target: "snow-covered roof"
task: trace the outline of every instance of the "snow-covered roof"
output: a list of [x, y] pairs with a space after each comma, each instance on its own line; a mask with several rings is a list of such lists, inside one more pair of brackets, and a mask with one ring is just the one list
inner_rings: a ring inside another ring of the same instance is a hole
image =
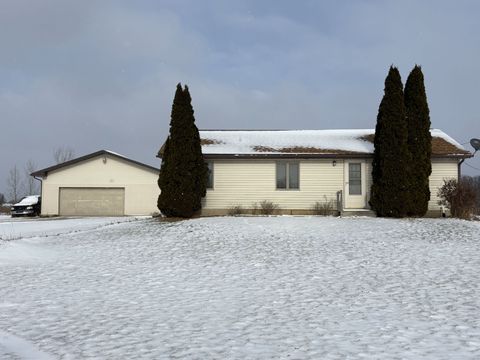
[[[292, 156], [305, 155], [318, 157], [325, 156], [354, 155], [371, 155], [374, 149], [373, 142], [375, 129], [341, 129], [339, 130], [201, 130], [200, 134], [202, 146], [202, 151], [205, 156], [260, 156], [264, 157], [275, 156]], [[471, 154], [463, 148], [464, 147], [442, 131], [437, 129], [431, 130], [432, 138], [432, 156], [468, 156]]]
[[365, 140], [361, 138], [371, 134], [372, 130], [284, 130], [272, 131], [268, 130], [264, 131], [211, 131], [205, 130], [200, 132], [200, 136], [202, 140], [202, 150], [204, 154], [249, 154], [261, 152], [265, 154], [272, 153], [292, 153], [291, 149], [297, 149], [297, 153], [306, 152], [311, 152], [311, 149], [317, 149], [319, 153], [323, 151], [330, 153], [334, 150], [362, 153], [369, 153], [373, 152], [373, 144]]

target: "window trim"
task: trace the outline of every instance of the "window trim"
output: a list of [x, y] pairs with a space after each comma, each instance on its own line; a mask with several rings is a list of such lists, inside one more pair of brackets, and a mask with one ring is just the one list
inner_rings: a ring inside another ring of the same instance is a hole
[[[300, 174], [301, 170], [300, 161], [276, 161], [275, 164], [276, 169], [275, 172], [275, 189], [278, 191], [300, 191], [301, 188], [300, 183]], [[298, 187], [296, 188], [290, 188], [290, 164], [296, 164], [298, 167]], [[284, 188], [280, 188], [276, 185], [278, 185], [277, 181], [278, 177], [278, 164], [281, 164], [285, 164], [286, 174], [285, 172], [286, 180], [285, 178], [286, 187]]]

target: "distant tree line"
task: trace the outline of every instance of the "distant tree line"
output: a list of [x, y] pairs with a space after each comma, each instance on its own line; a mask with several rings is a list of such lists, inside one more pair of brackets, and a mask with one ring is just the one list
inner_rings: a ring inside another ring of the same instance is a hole
[[471, 183], [474, 189], [475, 195], [476, 193], [475, 210], [475, 214], [480, 215], [480, 176], [471, 177], [467, 176], [466, 176], [464, 178]]
[[23, 169], [15, 165], [10, 169], [6, 180], [7, 190], [7, 194], [4, 200], [13, 203], [18, 202], [21, 198], [27, 195], [33, 195], [38, 193], [39, 189], [39, 182], [29, 175], [36, 170], [36, 163], [32, 160], [28, 160]]
[[[40, 191], [40, 182], [29, 175], [38, 169], [36, 162], [31, 159], [26, 162], [23, 168], [16, 165], [16, 164], [9, 170], [6, 181], [7, 191], [6, 195], [0, 193], [0, 204], [8, 202], [15, 203], [25, 196], [30, 195], [37, 195]], [[56, 148], [53, 152], [53, 159], [56, 165], [57, 164], [73, 159], [75, 155], [74, 149], [65, 146]]]
[[480, 176], [477, 176], [473, 177], [467, 177], [467, 179], [470, 178], [474, 188], [476, 196], [475, 207], [475, 214], [480, 215]]

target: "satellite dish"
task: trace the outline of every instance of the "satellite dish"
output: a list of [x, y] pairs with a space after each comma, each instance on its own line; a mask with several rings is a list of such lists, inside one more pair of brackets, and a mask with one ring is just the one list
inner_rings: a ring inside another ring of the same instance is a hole
[[480, 139], [479, 139], [474, 138], [470, 140], [470, 142], [471, 146], [476, 150], [474, 151], [479, 151], [480, 149]]

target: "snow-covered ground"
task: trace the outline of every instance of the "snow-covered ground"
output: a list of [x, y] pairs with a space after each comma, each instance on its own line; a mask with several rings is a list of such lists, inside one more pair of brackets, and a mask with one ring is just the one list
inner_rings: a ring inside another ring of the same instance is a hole
[[98, 228], [108, 225], [123, 222], [128, 222], [140, 219], [135, 217], [110, 217], [88, 218], [52, 218], [54, 219], [24, 217], [18, 218], [12, 218], [9, 216], [0, 216], [0, 240], [12, 240], [42, 236], [49, 236], [75, 232]]
[[207, 359], [263, 358], [305, 359], [480, 359], [480, 223], [445, 219], [400, 220], [365, 218], [270, 217], [265, 218], [207, 218], [175, 223], [160, 223], [155, 220], [140, 220], [94, 228], [87, 227], [71, 233], [0, 242], [0, 264], [0, 359], [143, 359], [184, 358]]

